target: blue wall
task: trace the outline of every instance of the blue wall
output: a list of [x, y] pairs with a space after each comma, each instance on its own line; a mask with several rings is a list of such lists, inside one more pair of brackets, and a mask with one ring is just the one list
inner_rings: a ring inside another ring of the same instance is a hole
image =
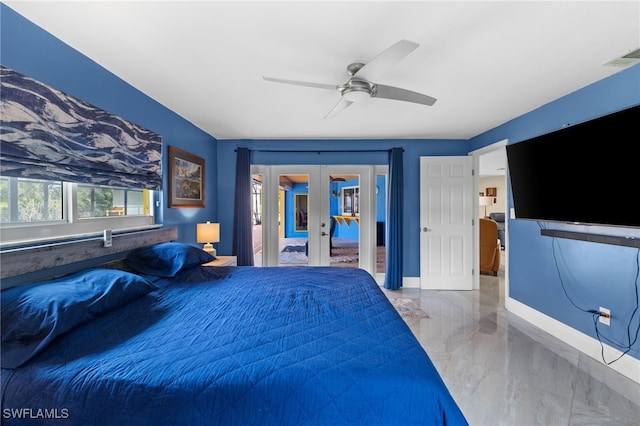
[[[387, 150], [393, 147], [404, 147], [404, 183], [405, 195], [402, 216], [404, 223], [404, 240], [403, 244], [404, 260], [404, 277], [419, 277], [419, 232], [415, 232], [420, 228], [419, 219], [419, 188], [420, 156], [435, 155], [467, 155], [470, 146], [469, 141], [458, 140], [308, 140], [294, 142], [287, 140], [218, 140], [219, 194], [234, 194], [234, 183], [232, 179], [224, 179], [224, 176], [235, 176], [235, 148], [246, 147], [251, 150], [251, 164], [274, 165], [368, 165], [388, 165], [388, 152], [318, 152], [313, 150], [327, 151], [364, 150]], [[219, 203], [219, 212], [221, 223], [233, 223], [233, 200], [229, 199]], [[231, 241], [222, 240], [218, 246], [221, 253], [231, 252]], [[296, 150], [309, 150], [313, 152], [285, 152], [292, 148], [293, 142]], [[259, 152], [262, 150], [282, 150], [282, 152]]]
[[[163, 171], [167, 170], [167, 154], [169, 145], [175, 146], [205, 159], [206, 164], [205, 183], [205, 208], [168, 208], [166, 190], [159, 196], [160, 206], [155, 209], [156, 222], [177, 228], [180, 241], [196, 244], [195, 230], [197, 222], [217, 221], [217, 205], [216, 142], [214, 138], [138, 90], [21, 16], [5, 5], [0, 3], [0, 41], [1, 63], [8, 67], [100, 108], [162, 135], [163, 139]], [[163, 187], [168, 188], [167, 172], [163, 177]]]
[[[387, 153], [286, 153], [295, 142], [295, 149], [346, 150], [404, 148], [404, 165], [405, 199], [402, 215], [404, 223], [404, 276], [419, 276], [419, 166], [419, 156], [464, 155], [471, 151], [507, 138], [511, 144], [557, 129], [568, 123], [576, 123], [640, 103], [640, 65], [623, 70], [610, 77], [551, 103], [469, 140], [339, 140], [335, 141], [243, 140], [218, 141], [91, 61], [1, 4], [1, 44], [2, 64], [163, 135], [164, 146], [173, 145], [205, 158], [207, 165], [206, 190], [206, 209], [169, 209], [166, 205], [166, 192], [161, 198], [162, 204], [157, 213], [158, 220], [168, 226], [178, 226], [181, 241], [195, 242], [195, 223], [210, 220], [220, 221], [222, 236], [217, 250], [222, 254], [230, 254], [232, 244], [233, 202], [236, 147], [247, 147], [253, 150], [283, 150], [279, 153], [252, 152], [252, 163], [272, 165], [301, 164], [387, 164]], [[591, 315], [583, 313], [572, 305], [564, 294], [555, 264], [554, 251], [559, 261], [560, 272], [567, 291], [577, 303], [588, 309], [609, 308], [613, 314], [608, 336], [617, 341], [626, 341], [628, 321], [635, 307], [636, 296], [635, 271], [638, 251], [622, 247], [541, 237], [537, 223], [518, 220], [509, 220], [510, 280], [511, 297], [595, 338]], [[629, 355], [640, 359], [640, 343], [636, 343]], [[594, 165], [594, 173], [602, 173], [599, 165]], [[514, 206], [509, 193], [508, 208]], [[637, 327], [637, 318], [630, 328]], [[607, 149], [604, 141], [601, 149]]]
[[[638, 327], [640, 312], [636, 313], [634, 320], [629, 322], [637, 306], [638, 279], [636, 275], [639, 250], [625, 247], [541, 236], [538, 222], [509, 219], [510, 297], [597, 339], [592, 316], [575, 307], [572, 302], [586, 310], [604, 307], [612, 310], [611, 327], [601, 327], [606, 337], [618, 342], [628, 342], [627, 329], [633, 338]], [[471, 140], [472, 150], [507, 138], [510, 144], [562, 128], [565, 124], [575, 124], [632, 106], [640, 103], [640, 65], [636, 65], [539, 108], [476, 137]], [[640, 238], [640, 229], [601, 227], [589, 227], [564, 224], [544, 223], [547, 228]], [[593, 135], [595, 139], [585, 142], [585, 149], [593, 149], [592, 144], [596, 144], [596, 149], [608, 149], [606, 135]], [[593, 173], [606, 173], [606, 168], [616, 165], [592, 164]], [[640, 342], [636, 342], [629, 354], [635, 358], [640, 358]], [[508, 180], [508, 209], [514, 206], [510, 183]], [[637, 191], [628, 196], [637, 197]], [[598, 144], [598, 136], [604, 138]]]

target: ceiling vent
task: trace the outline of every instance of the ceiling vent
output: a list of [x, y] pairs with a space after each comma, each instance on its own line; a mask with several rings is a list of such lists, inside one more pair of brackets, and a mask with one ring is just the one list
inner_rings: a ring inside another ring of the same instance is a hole
[[636, 63], [640, 62], [640, 48], [632, 51], [620, 57], [614, 59], [603, 64], [609, 66], [623, 67], [627, 67]]

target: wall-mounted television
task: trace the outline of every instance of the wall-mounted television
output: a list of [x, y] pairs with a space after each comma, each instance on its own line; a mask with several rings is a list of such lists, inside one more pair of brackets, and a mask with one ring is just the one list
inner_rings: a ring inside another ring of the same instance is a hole
[[639, 105], [607, 115], [517, 143], [506, 146], [506, 151], [516, 219], [640, 228], [640, 211], [637, 207], [640, 198], [640, 109]]

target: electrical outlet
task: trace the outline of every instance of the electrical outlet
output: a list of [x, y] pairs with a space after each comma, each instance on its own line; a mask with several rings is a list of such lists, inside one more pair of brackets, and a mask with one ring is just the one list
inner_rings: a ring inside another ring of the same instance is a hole
[[610, 319], [611, 313], [610, 315], [610, 310], [602, 307], [599, 307], [600, 316], [599, 317], [599, 322], [604, 324], [605, 325], [610, 326]]
[[111, 247], [112, 245], [112, 231], [109, 229], [105, 230], [104, 231], [103, 241], [104, 243], [104, 247]]

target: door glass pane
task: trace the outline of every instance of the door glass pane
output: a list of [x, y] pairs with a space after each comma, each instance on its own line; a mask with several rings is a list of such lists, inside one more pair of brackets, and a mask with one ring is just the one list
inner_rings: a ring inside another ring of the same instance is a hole
[[360, 187], [360, 176], [356, 174], [341, 174], [330, 176], [329, 189], [330, 193], [329, 210], [330, 225], [329, 229], [330, 247], [330, 265], [342, 267], [359, 267], [360, 213], [359, 193]]
[[305, 266], [309, 264], [308, 255], [308, 224], [310, 211], [309, 182], [309, 174], [288, 174], [279, 176], [280, 195], [280, 203], [279, 226], [281, 230], [279, 244], [278, 264], [282, 266]]
[[253, 262], [254, 266], [262, 266], [262, 180], [263, 182], [262, 175], [258, 174], [251, 175], [251, 222], [253, 226]]

